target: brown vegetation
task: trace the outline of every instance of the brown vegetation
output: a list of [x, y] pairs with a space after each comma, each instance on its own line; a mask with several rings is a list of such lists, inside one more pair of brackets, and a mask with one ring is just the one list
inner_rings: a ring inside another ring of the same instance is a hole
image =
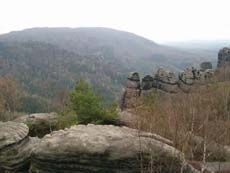
[[192, 160], [196, 160], [205, 162], [208, 161], [226, 161], [230, 159], [228, 154], [223, 150], [224, 146], [230, 145], [230, 82], [219, 82], [217, 83], [200, 86], [194, 86], [192, 92], [185, 94], [186, 93], [174, 94], [164, 94], [161, 96], [155, 92], [154, 92], [144, 99], [145, 105], [132, 110], [140, 117], [136, 123], [132, 124], [135, 128], [156, 133], [174, 141], [174, 146], [186, 154], [187, 159]]

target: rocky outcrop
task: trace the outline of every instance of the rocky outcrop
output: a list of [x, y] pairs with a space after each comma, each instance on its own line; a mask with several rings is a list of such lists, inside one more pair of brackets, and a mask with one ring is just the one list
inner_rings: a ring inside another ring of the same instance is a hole
[[0, 169], [2, 172], [13, 173], [19, 173], [28, 172], [30, 164], [30, 159], [32, 150], [36, 145], [38, 142], [38, 138], [30, 138], [28, 135], [29, 131], [28, 127], [24, 124], [23, 123], [9, 122], [0, 122]]
[[191, 69], [187, 68], [184, 72], [179, 73], [179, 88], [184, 92], [188, 92], [190, 91], [192, 86], [194, 83], [195, 77], [193, 69]]
[[140, 82], [140, 78], [138, 73], [136, 72], [131, 72], [128, 77], [125, 85], [125, 89], [123, 91], [121, 101], [121, 108], [129, 108], [137, 106], [139, 104], [137, 99], [139, 98], [140, 94], [140, 86], [141, 86]]
[[162, 90], [166, 92], [173, 93], [177, 93], [178, 91], [178, 86], [177, 79], [174, 73], [164, 70], [166, 69], [160, 68], [157, 72], [154, 79], [153, 86], [151, 87], [156, 88]]
[[142, 104], [144, 97], [149, 95], [151, 92], [156, 91], [161, 95], [166, 95], [166, 93], [171, 93], [175, 94], [181, 92], [186, 92], [186, 93], [190, 92], [194, 85], [195, 84], [201, 85], [209, 83], [213, 81], [214, 75], [214, 70], [212, 70], [212, 64], [208, 62], [201, 63], [201, 69], [191, 68], [186, 69], [182, 72], [178, 74], [178, 78], [173, 72], [170, 72], [162, 68], [159, 68], [154, 76], [146, 75], [141, 81], [141, 86], [140, 84], [140, 80], [138, 72], [131, 73], [127, 79], [125, 87], [123, 91], [121, 102], [121, 109], [128, 109], [133, 108]]
[[[82, 125], [74, 126], [68, 129], [57, 131], [42, 138], [40, 144], [33, 153], [33, 159], [30, 171], [32, 173], [76, 173], [80, 172], [85, 173], [91, 172], [98, 173], [108, 172], [113, 173], [139, 173], [141, 168], [146, 172], [151, 168], [156, 172], [160, 172], [164, 173], [171, 172], [179, 172], [183, 168], [188, 168], [185, 163], [183, 156], [183, 154], [171, 146], [154, 138], [151, 134], [142, 132], [142, 133], [136, 130], [125, 127], [118, 127], [110, 125], [92, 125]], [[167, 141], [166, 139], [162, 139], [163, 141]]]
[[13, 121], [17, 122], [24, 123], [29, 126], [29, 136], [35, 137], [34, 136], [42, 137], [45, 135], [50, 133], [51, 131], [59, 129], [58, 128], [58, 123], [59, 117], [57, 113], [35, 113], [37, 114], [33, 114], [21, 116]]
[[224, 47], [226, 48], [221, 49], [218, 54], [218, 67], [222, 67], [228, 65], [226, 66], [230, 65], [230, 48]]
[[141, 89], [140, 96], [145, 96], [149, 95], [152, 90], [153, 82], [154, 82], [154, 78], [152, 76], [149, 75], [145, 76], [142, 80], [141, 85]]
[[200, 70], [203, 71], [208, 70], [213, 68], [212, 65], [212, 63], [210, 62], [202, 62], [200, 65]]

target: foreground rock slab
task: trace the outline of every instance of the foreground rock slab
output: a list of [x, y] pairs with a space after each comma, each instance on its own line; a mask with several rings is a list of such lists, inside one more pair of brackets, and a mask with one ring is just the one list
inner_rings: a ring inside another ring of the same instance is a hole
[[136, 130], [125, 127], [118, 127], [110, 125], [78, 125], [64, 130], [56, 131], [48, 135], [41, 139], [40, 143], [33, 152], [33, 157], [30, 170], [30, 173], [100, 173], [139, 173], [141, 169], [147, 172], [153, 169], [157, 172], [167, 173], [170, 172], [180, 172], [183, 166], [186, 166], [184, 161], [183, 154], [171, 146], [169, 145], [154, 139], [149, 134], [141, 133]]
[[13, 173], [17, 173], [28, 172], [30, 164], [30, 160], [31, 152], [34, 147], [38, 142], [38, 138], [30, 138], [28, 135], [29, 131], [28, 127], [24, 124], [23, 123], [9, 122], [0, 122], [0, 171], [2, 172]]
[[58, 120], [59, 118], [57, 113], [34, 113], [36, 114], [32, 114], [21, 116], [13, 121], [23, 123], [29, 126], [29, 136], [36, 137], [34, 136], [42, 137], [47, 134], [51, 133], [52, 130], [57, 130], [58, 128]]

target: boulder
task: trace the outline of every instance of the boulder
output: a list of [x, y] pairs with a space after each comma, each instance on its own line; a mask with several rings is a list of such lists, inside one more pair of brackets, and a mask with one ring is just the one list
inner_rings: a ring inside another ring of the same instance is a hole
[[129, 73], [126, 83], [126, 88], [131, 88], [140, 89], [140, 78], [138, 73], [136, 72], [132, 72], [130, 73]]
[[202, 71], [206, 71], [204, 70], [212, 69], [212, 63], [210, 62], [202, 62], [200, 65], [201, 72]]
[[177, 79], [174, 73], [167, 71], [162, 68], [159, 68], [155, 76], [153, 83], [153, 87], [164, 91], [167, 92], [172, 93], [176, 93], [180, 90], [178, 90], [178, 86]]
[[146, 76], [142, 79], [141, 88], [143, 90], [150, 90], [153, 86], [153, 80], [154, 80], [152, 76], [148, 75]]
[[136, 72], [131, 72], [130, 74], [129, 72], [128, 78], [129, 80], [136, 81], [140, 81], [140, 78], [138, 73]]
[[23, 123], [27, 125], [28, 125], [29, 129], [29, 136], [33, 137], [38, 136], [38, 137], [42, 137], [46, 134], [50, 133], [53, 130], [57, 130], [58, 128], [58, 123], [59, 117], [57, 113], [35, 113], [37, 114], [33, 114], [21, 116], [13, 121]]
[[140, 133], [140, 131], [124, 127], [118, 127], [110, 125], [80, 125], [74, 126], [68, 129], [57, 131], [47, 135], [41, 139], [40, 145], [33, 152], [33, 159], [31, 166], [30, 173], [80, 173], [87, 173], [92, 172], [97, 173], [139, 173], [141, 169], [146, 172], [150, 170], [150, 165], [155, 172], [169, 173], [167, 172], [180, 172], [182, 167], [186, 167], [183, 154], [173, 147], [163, 142], [157, 140], [147, 133]]
[[122, 110], [126, 108], [133, 108], [139, 105], [139, 101], [137, 101], [140, 95], [141, 89], [140, 85], [140, 81], [139, 74], [136, 72], [131, 72], [128, 77], [126, 82], [125, 87], [123, 90], [121, 100], [120, 107]]
[[127, 88], [140, 89], [140, 81], [133, 81], [128, 79], [126, 82], [125, 87]]
[[194, 78], [195, 80], [194, 76], [193, 69], [191, 69], [187, 68], [184, 72], [179, 73], [179, 80], [183, 82], [184, 84], [188, 85], [192, 85], [194, 82]]
[[140, 90], [138, 90], [130, 88], [126, 88], [126, 98], [128, 98], [139, 97], [140, 95]]
[[208, 69], [206, 70], [202, 72], [201, 71], [200, 79], [200, 83], [206, 84], [213, 81], [214, 77], [214, 70], [210, 69]]
[[221, 67], [222, 67], [226, 65], [229, 65], [230, 61], [230, 48], [224, 47], [226, 48], [221, 49], [218, 54], [218, 65], [216, 66]]
[[0, 122], [0, 169], [2, 172], [13, 173], [19, 173], [28, 172], [30, 164], [30, 160], [32, 149], [35, 147], [39, 140], [36, 138], [30, 138], [28, 135], [29, 131], [28, 127], [24, 124], [23, 123], [9, 122]]
[[189, 92], [191, 90], [192, 86], [193, 85], [196, 78], [194, 74], [195, 74], [194, 71], [194, 70], [195, 69], [191, 68], [192, 69], [188, 68], [183, 72], [179, 73], [179, 79], [178, 84], [179, 82], [179, 88], [184, 92]]

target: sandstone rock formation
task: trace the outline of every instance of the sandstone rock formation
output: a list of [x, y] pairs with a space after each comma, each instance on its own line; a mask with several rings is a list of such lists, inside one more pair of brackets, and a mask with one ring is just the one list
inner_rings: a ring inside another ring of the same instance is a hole
[[153, 91], [156, 91], [163, 95], [167, 93], [171, 93], [175, 94], [181, 92], [186, 92], [186, 93], [190, 92], [194, 85], [195, 84], [201, 85], [209, 83], [213, 81], [214, 75], [214, 71], [210, 62], [205, 62], [200, 64], [201, 68], [200, 70], [193, 67], [185, 69], [184, 71], [178, 74], [178, 79], [173, 72], [170, 72], [162, 68], [159, 68], [154, 76], [146, 75], [141, 81], [141, 87], [140, 82], [139, 74], [136, 72], [130, 74], [126, 82], [125, 89], [124, 87], [121, 102], [121, 110], [126, 109], [133, 108], [142, 104], [143, 102], [143, 98]]
[[[181, 168], [188, 169], [183, 158], [183, 154], [171, 146], [163, 142], [161, 142], [155, 139], [148, 133], [141, 133], [137, 130], [132, 129], [125, 127], [118, 127], [110, 125], [92, 125], [80, 125], [74, 126], [69, 129], [62, 130], [53, 132], [53, 133], [45, 136], [41, 141], [39, 146], [34, 150], [33, 155], [30, 172], [33, 173], [76, 173], [80, 172], [85, 173], [91, 172], [106, 173], [108, 172], [113, 173], [139, 173], [141, 169], [148, 171], [149, 166], [153, 167], [154, 172], [180, 172]], [[163, 141], [167, 141], [166, 139], [162, 139]]]
[[54, 130], [57, 130], [58, 128], [58, 118], [59, 118], [57, 113], [35, 113], [37, 114], [33, 114], [21, 116], [13, 121], [17, 122], [24, 123], [29, 126], [29, 136], [35, 137], [34, 136], [42, 137], [47, 134]]
[[152, 76], [148, 75], [146, 76], [142, 79], [141, 85], [141, 89], [140, 96], [144, 96], [144, 97], [148, 95], [150, 95], [148, 94], [152, 91], [154, 79]]
[[221, 49], [218, 54], [218, 67], [220, 67], [224, 66], [229, 65], [230, 61], [230, 48], [224, 47], [226, 48]]
[[166, 92], [173, 93], [177, 93], [178, 91], [178, 85], [176, 77], [174, 73], [164, 70], [166, 69], [160, 68], [159, 68], [155, 76], [153, 84], [153, 87], [164, 91]]
[[121, 103], [121, 107], [124, 108], [128, 108], [137, 106], [138, 104], [137, 98], [140, 96], [140, 78], [138, 73], [136, 72], [131, 72], [128, 77], [126, 82], [125, 89], [122, 94]]
[[187, 68], [184, 72], [180, 73], [179, 74], [179, 87], [182, 91], [187, 92], [189, 92], [191, 88], [194, 83], [195, 78], [194, 74], [193, 69], [191, 69]]
[[28, 135], [29, 131], [28, 127], [24, 124], [23, 123], [9, 122], [0, 122], [0, 169], [2, 172], [13, 173], [19, 173], [28, 172], [30, 164], [30, 158], [32, 149], [35, 147], [38, 142], [38, 138], [30, 138]]
[[202, 72], [203, 71], [207, 70], [212, 69], [212, 63], [210, 62], [203, 62], [200, 64], [200, 68]]

